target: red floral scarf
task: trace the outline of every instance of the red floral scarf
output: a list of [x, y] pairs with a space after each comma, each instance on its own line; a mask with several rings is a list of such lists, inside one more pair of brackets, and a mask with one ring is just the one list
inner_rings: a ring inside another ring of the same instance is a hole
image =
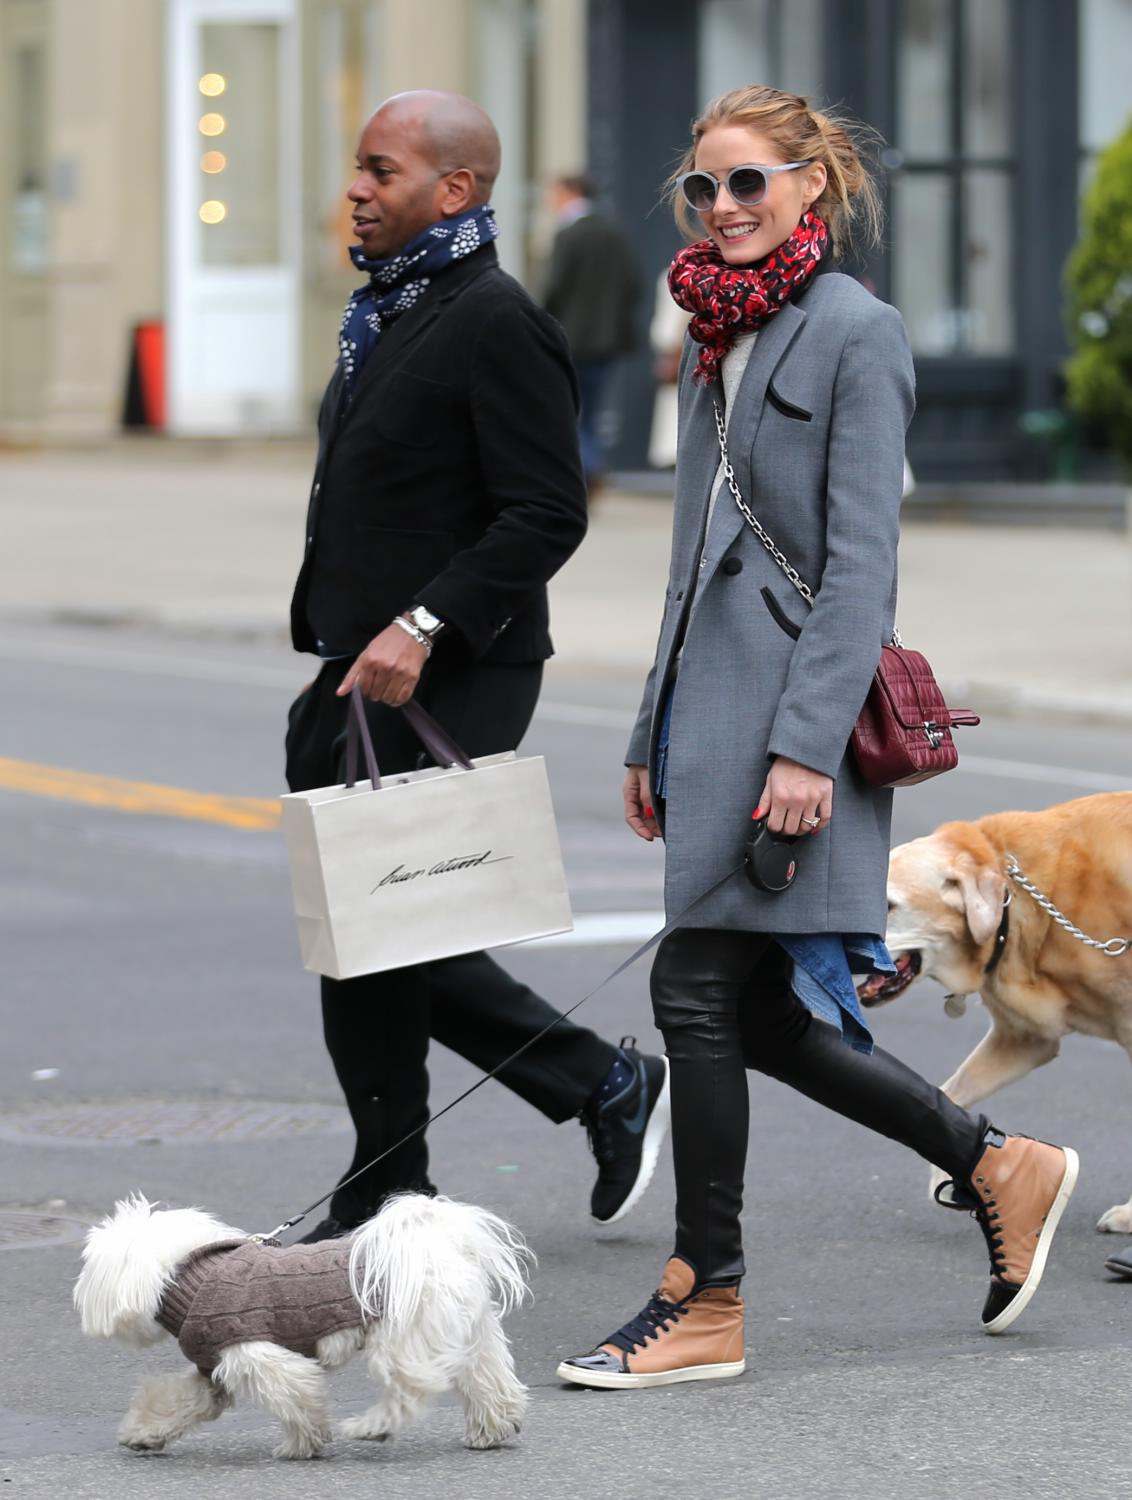
[[807, 211], [792, 234], [765, 259], [749, 266], [733, 267], [725, 262], [713, 240], [698, 241], [678, 253], [669, 269], [668, 286], [675, 303], [693, 314], [689, 329], [691, 336], [702, 345], [695, 372], [695, 381], [706, 384], [717, 378], [722, 360], [740, 334], [760, 329], [793, 296], [806, 286], [827, 252], [830, 237], [824, 222], [813, 209]]

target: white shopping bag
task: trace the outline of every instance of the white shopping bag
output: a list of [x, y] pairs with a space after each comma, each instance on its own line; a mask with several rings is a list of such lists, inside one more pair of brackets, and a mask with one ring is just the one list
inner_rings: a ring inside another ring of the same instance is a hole
[[[379, 778], [371, 759], [371, 780], [285, 795], [281, 801], [301, 950], [305, 968], [338, 980], [571, 930], [573, 923], [544, 759], [505, 753], [470, 762], [415, 703], [405, 711], [436, 760], [459, 759], [472, 770], [453, 766]], [[351, 735], [363, 721], [360, 695], [351, 702]]]

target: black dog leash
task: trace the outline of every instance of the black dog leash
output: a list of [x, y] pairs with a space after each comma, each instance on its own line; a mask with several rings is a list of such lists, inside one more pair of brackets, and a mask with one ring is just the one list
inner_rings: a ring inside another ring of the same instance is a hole
[[281, 1223], [269, 1235], [252, 1235], [252, 1239], [260, 1243], [279, 1246], [280, 1235], [301, 1222], [314, 1210], [329, 1200], [339, 1189], [348, 1185], [406, 1144], [456, 1107], [525, 1053], [562, 1021], [568, 1018], [681, 925], [689, 915], [744, 867], [746, 858], [697, 897], [676, 916], [621, 963], [594, 988], [514, 1052], [426, 1121], [334, 1187], [295, 1216]]

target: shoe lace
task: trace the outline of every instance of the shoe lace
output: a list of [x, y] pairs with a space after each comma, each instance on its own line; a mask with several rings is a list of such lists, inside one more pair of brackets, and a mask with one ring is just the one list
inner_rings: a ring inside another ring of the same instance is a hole
[[[1007, 1269], [1000, 1213], [997, 1202], [989, 1188], [982, 1195], [967, 1185], [950, 1178], [936, 1187], [934, 1197], [940, 1206], [968, 1213], [976, 1220], [984, 1237], [989, 1254], [991, 1275], [1004, 1278]], [[940, 1195], [947, 1189], [951, 1189], [951, 1198], [945, 1198]]]
[[616, 1153], [612, 1122], [603, 1122], [600, 1118], [594, 1119], [584, 1114], [578, 1118], [586, 1131], [589, 1147], [599, 1166], [603, 1167], [612, 1164]]
[[[599, 1166], [604, 1167], [612, 1164], [617, 1156], [616, 1133], [616, 1124], [614, 1118], [604, 1119], [601, 1114], [584, 1111], [579, 1116], [579, 1120], [586, 1131], [589, 1148]], [[621, 1040], [621, 1048], [635, 1047], [637, 1039], [635, 1036], [624, 1036]]]
[[678, 1321], [687, 1311], [687, 1304], [670, 1302], [656, 1292], [642, 1311], [603, 1342], [616, 1346], [627, 1354], [644, 1347], [648, 1341], [657, 1339], [662, 1332], [667, 1332], [670, 1324]]

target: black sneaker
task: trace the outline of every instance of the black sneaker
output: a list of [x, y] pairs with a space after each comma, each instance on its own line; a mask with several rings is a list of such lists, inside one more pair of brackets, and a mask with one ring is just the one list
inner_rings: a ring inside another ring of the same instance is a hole
[[357, 1228], [357, 1224], [345, 1224], [331, 1216], [327, 1216], [306, 1234], [301, 1237], [296, 1243], [303, 1244], [311, 1244], [327, 1240], [336, 1239], [349, 1235]]
[[638, 1203], [654, 1173], [659, 1150], [668, 1130], [670, 1118], [669, 1074], [668, 1061], [664, 1056], [643, 1055], [635, 1049], [635, 1037], [624, 1037], [620, 1047], [634, 1070], [634, 1078], [621, 1093], [609, 1100], [596, 1112], [585, 1111], [581, 1116], [599, 1171], [591, 1198], [591, 1216], [601, 1224], [614, 1223], [627, 1215]]
[[426, 1178], [420, 1182], [382, 1194], [368, 1215], [364, 1218], [347, 1222], [341, 1221], [331, 1213], [294, 1243], [309, 1244], [347, 1236], [379, 1212], [389, 1198], [404, 1193], [415, 1193], [436, 1197], [439, 1190]]

